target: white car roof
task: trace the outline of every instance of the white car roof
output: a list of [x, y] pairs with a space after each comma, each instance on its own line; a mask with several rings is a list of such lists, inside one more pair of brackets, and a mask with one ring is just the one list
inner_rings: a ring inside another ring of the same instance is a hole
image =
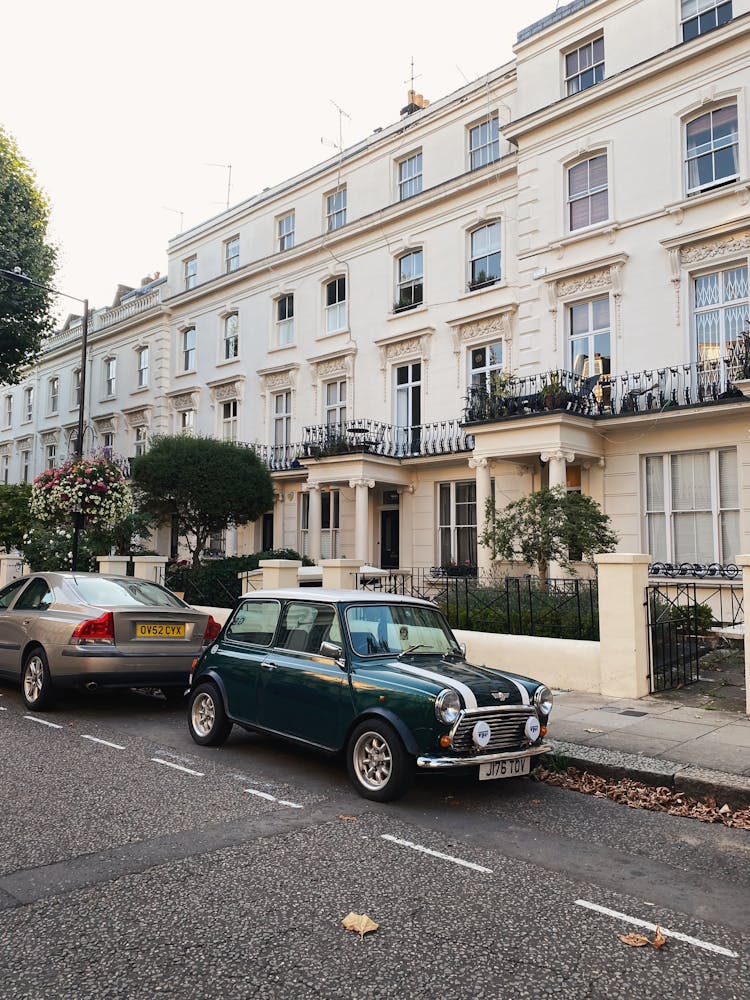
[[378, 604], [389, 603], [419, 604], [429, 607], [434, 607], [434, 603], [420, 598], [383, 592], [375, 592], [352, 589], [340, 590], [328, 588], [299, 587], [249, 591], [241, 595], [242, 599], [253, 598], [293, 599], [314, 602], [344, 602], [373, 603]]

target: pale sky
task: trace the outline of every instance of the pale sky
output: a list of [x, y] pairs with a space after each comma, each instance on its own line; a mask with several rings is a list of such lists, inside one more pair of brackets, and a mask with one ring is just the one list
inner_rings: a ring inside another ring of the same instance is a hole
[[[228, 170], [215, 164], [231, 165], [231, 205], [334, 155], [339, 132], [338, 104], [351, 118], [342, 118], [345, 147], [396, 121], [406, 101], [413, 56], [416, 89], [432, 102], [510, 59], [517, 32], [555, 9], [558, 0], [475, 0], [466, 4], [436, 0], [419, 4], [383, 0], [370, 4], [324, 0], [276, 0], [261, 5], [253, 0], [133, 0], [120, 4], [89, 0], [27, 0], [3, 5], [3, 51], [0, 63], [0, 124], [14, 136], [52, 204], [51, 238], [61, 247], [57, 287], [98, 307], [111, 303], [118, 282], [137, 286], [144, 275], [166, 270], [167, 239], [184, 229], [220, 212], [226, 206]], [[76, 311], [76, 304], [61, 299], [58, 315]]]

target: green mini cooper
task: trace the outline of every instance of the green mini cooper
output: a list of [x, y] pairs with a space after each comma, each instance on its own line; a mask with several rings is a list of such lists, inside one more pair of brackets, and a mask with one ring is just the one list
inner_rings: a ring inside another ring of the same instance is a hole
[[195, 661], [187, 718], [192, 738], [201, 745], [219, 745], [227, 739], [233, 724], [283, 737], [328, 752], [345, 752], [349, 773], [358, 793], [369, 799], [386, 802], [404, 793], [417, 769], [428, 770], [475, 767], [480, 780], [527, 775], [534, 757], [551, 750], [543, 740], [552, 706], [551, 690], [536, 680], [469, 663], [440, 611], [428, 601], [388, 594], [306, 588], [256, 592], [241, 599], [214, 643]]

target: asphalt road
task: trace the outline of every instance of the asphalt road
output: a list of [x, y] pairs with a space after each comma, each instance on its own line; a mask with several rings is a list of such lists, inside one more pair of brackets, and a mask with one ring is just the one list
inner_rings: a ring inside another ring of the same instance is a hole
[[[225, 748], [200, 748], [188, 737], [183, 711], [135, 694], [70, 696], [55, 713], [31, 717], [13, 688], [1, 687], [0, 706], [0, 999], [168, 998], [199, 1000], [254, 998], [420, 998], [519, 1000], [538, 997], [750, 1000], [750, 833], [625, 807], [525, 780], [482, 782], [454, 776], [421, 777], [408, 797], [391, 806], [367, 803], [350, 788], [343, 764], [235, 730]], [[668, 939], [663, 949], [627, 947], [617, 937], [659, 925]], [[363, 939], [343, 929], [341, 919], [351, 911], [368, 914], [381, 928]]]

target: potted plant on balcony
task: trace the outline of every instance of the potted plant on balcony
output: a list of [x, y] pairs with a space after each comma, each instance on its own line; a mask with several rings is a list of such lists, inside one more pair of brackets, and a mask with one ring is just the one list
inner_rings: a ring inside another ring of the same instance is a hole
[[568, 395], [560, 380], [558, 372], [550, 372], [547, 376], [546, 380], [541, 390], [544, 402], [544, 408], [548, 410], [557, 409], [564, 407], [568, 399]]

